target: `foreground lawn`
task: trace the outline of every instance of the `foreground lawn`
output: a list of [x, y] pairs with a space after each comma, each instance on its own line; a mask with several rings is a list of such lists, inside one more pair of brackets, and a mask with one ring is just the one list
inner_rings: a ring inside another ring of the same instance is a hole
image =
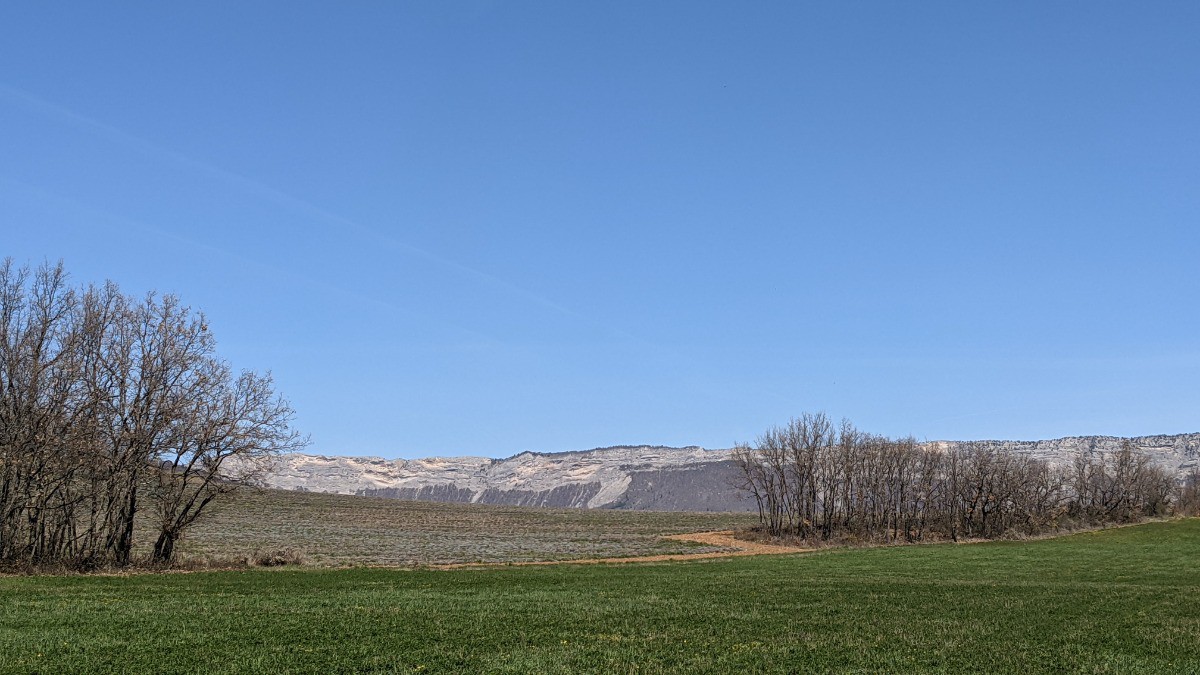
[[769, 672], [822, 671], [1200, 673], [1200, 520], [1191, 519], [1026, 543], [920, 546], [683, 563], [436, 571], [343, 570], [259, 571], [105, 577], [0, 578], [0, 669], [10, 672], [400, 671], [405, 672]]

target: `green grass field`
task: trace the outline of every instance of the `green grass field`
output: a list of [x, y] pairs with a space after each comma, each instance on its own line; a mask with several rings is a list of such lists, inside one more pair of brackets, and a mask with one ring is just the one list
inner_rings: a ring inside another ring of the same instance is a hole
[[446, 571], [359, 569], [218, 572], [101, 577], [79, 576], [0, 578], [0, 669], [9, 672], [336, 672], [794, 672], [798, 671], [1200, 673], [1200, 520], [1193, 519], [1089, 533], [1043, 541], [844, 550], [786, 556], [615, 566], [508, 567]]

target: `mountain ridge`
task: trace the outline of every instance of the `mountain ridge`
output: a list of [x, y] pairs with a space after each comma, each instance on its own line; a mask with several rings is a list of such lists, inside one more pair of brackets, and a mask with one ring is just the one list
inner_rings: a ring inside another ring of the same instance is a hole
[[[553, 507], [634, 509], [639, 510], [747, 511], [755, 507], [736, 487], [738, 472], [730, 449], [707, 449], [697, 446], [618, 445], [601, 448], [544, 453], [526, 450], [506, 458], [464, 456], [390, 460], [382, 458], [296, 453], [281, 456], [264, 481], [268, 487], [425, 500]], [[991, 440], [973, 441], [926, 441], [923, 445], [947, 449], [971, 444], [1023, 453], [1058, 465], [1069, 461], [1078, 453], [1090, 455], [1115, 451], [1126, 440], [1180, 477], [1200, 467], [1200, 432], [1132, 437], [1104, 436], [1076, 436], [1034, 441]]]

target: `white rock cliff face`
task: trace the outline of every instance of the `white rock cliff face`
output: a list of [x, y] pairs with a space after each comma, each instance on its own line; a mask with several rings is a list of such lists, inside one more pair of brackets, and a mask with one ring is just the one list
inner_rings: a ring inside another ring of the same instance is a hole
[[[443, 457], [409, 460], [388, 460], [380, 458], [290, 454], [282, 456], [265, 481], [269, 487], [353, 494], [361, 492], [412, 499], [560, 507], [653, 509], [662, 510], [748, 510], [754, 507], [733, 486], [737, 472], [728, 449], [708, 450], [697, 447], [624, 446], [583, 451], [545, 454], [525, 452], [506, 459], [475, 457]], [[1106, 453], [1118, 450], [1124, 438], [1090, 436], [1041, 441], [979, 441], [975, 443], [1028, 454], [1057, 464], [1070, 462], [1077, 453]], [[1181, 476], [1200, 467], [1200, 433], [1131, 438], [1134, 447]], [[956, 441], [935, 441], [930, 444], [945, 449], [964, 444]]]
[[[1080, 453], [1091, 456], [1116, 452], [1125, 440], [1129, 440], [1136, 451], [1148, 455], [1156, 462], [1181, 477], [1194, 469], [1200, 468], [1200, 433], [1145, 436], [1127, 439], [1119, 437], [1101, 436], [1068, 437], [1059, 439], [1038, 441], [976, 441], [972, 443], [1028, 454], [1056, 465], [1070, 462]], [[947, 441], [937, 441], [934, 445], [944, 448], [960, 445], [965, 442]]]
[[674, 448], [643, 446], [626, 446], [586, 451], [544, 454], [526, 452], [501, 460], [479, 457], [458, 457], [405, 460], [388, 460], [376, 457], [355, 457], [296, 454], [283, 455], [265, 481], [270, 487], [353, 494], [364, 490], [446, 488], [470, 491], [472, 502], [482, 501], [489, 491], [543, 493], [565, 486], [594, 486], [594, 492], [581, 507], [598, 508], [612, 505], [624, 496], [635, 472], [677, 469], [726, 461], [730, 458], [730, 450], [706, 450], [698, 447]]

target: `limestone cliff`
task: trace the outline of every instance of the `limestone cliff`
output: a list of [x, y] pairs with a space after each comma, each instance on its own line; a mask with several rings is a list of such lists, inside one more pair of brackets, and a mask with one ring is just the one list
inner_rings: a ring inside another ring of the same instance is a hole
[[[552, 453], [525, 452], [502, 460], [479, 457], [450, 457], [409, 460], [388, 460], [380, 458], [291, 454], [281, 457], [265, 481], [271, 487], [425, 500], [550, 507], [712, 511], [748, 511], [755, 507], [736, 487], [738, 475], [729, 450], [708, 450], [698, 447], [620, 446], [583, 451]], [[1028, 454], [1055, 463], [1069, 463], [1076, 454], [1108, 453], [1117, 450], [1124, 438], [1088, 436], [1039, 441], [975, 441], [982, 444]], [[1181, 476], [1200, 467], [1200, 433], [1130, 438], [1135, 448]], [[959, 441], [935, 441], [930, 444], [946, 449], [963, 444]]]

